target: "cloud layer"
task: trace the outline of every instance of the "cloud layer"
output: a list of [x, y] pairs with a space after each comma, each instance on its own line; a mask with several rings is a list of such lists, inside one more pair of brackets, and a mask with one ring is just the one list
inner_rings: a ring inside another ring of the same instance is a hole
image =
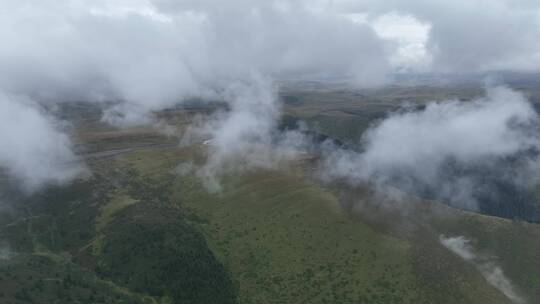
[[[384, 84], [389, 73], [399, 65], [422, 65], [422, 70], [459, 72], [463, 73], [501, 69], [535, 70], [540, 67], [539, 24], [539, 5], [531, 1], [510, 2], [505, 0], [444, 2], [438, 1], [369, 1], [235, 0], [226, 2], [206, 0], [200, 1], [145, 0], [87, 1], [20, 0], [3, 2], [0, 11], [0, 35], [2, 42], [0, 53], [0, 91], [13, 95], [24, 96], [38, 103], [76, 100], [89, 102], [116, 101], [116, 106], [105, 110], [104, 121], [120, 126], [151, 122], [151, 112], [171, 106], [193, 97], [224, 101], [230, 110], [215, 117], [204, 127], [215, 140], [214, 160], [227, 159], [234, 149], [219, 147], [234, 146], [253, 150], [254, 144], [267, 150], [275, 141], [272, 136], [279, 109], [273, 85], [274, 81], [296, 77], [345, 76], [353, 86], [370, 86]], [[402, 44], [399, 31], [404, 20], [408, 30], [420, 29], [423, 33], [409, 35], [415, 38], [412, 46]], [[366, 22], [355, 22], [350, 15], [362, 15]], [[432, 58], [425, 61], [406, 57], [412, 55]]]
[[[381, 40], [369, 26], [355, 23], [333, 10], [324, 10], [325, 4], [313, 6], [300, 1], [228, 1], [224, 3], [213, 1], [83, 1], [22, 0], [5, 2], [0, 9], [0, 35], [3, 47], [0, 51], [0, 90], [11, 94], [25, 96], [38, 102], [77, 101], [97, 102], [114, 100], [120, 103], [105, 111], [104, 121], [121, 126], [151, 122], [151, 112], [171, 106], [193, 97], [224, 101], [230, 110], [213, 119], [205, 128], [211, 131], [216, 143], [213, 160], [227, 159], [232, 152], [244, 153], [240, 148], [252, 149], [252, 144], [267, 146], [271, 143], [270, 134], [279, 110], [272, 83], [275, 79], [301, 75], [344, 75], [350, 77], [356, 86], [382, 84], [389, 68]], [[46, 151], [32, 149], [32, 136], [16, 130], [10, 130], [19, 138], [28, 137], [20, 143], [28, 143], [24, 149], [35, 153], [26, 155], [30, 163], [41, 159]], [[63, 151], [52, 149], [45, 153], [58, 152], [57, 158], [67, 156]], [[16, 158], [18, 155], [7, 155], [11, 150], [5, 150], [6, 158]]]
[[66, 99], [80, 98], [86, 100], [121, 99], [147, 109], [158, 109], [175, 103], [187, 96], [217, 93], [231, 81], [250, 79], [253, 72], [272, 76], [311, 73], [335, 73], [353, 76], [360, 84], [380, 83], [387, 71], [387, 64], [380, 40], [369, 26], [356, 24], [332, 11], [312, 11], [309, 6], [296, 1], [229, 1], [218, 6], [215, 1], [158, 1], [156, 6], [145, 1], [135, 1], [130, 6], [121, 1], [96, 1], [90, 4], [86, 1], [9, 1], [2, 9], [0, 22], [4, 46], [0, 54], [1, 79], [0, 84], [4, 89], [15, 93], [30, 94], [39, 99], [55, 98]]

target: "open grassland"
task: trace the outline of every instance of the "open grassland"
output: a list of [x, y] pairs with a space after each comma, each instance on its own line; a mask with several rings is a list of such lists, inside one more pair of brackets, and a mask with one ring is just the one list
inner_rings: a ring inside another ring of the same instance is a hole
[[[172, 190], [172, 203], [180, 206], [190, 223], [203, 233], [211, 249], [230, 272], [238, 288], [238, 302], [243, 303], [295, 303], [299, 302], [322, 303], [408, 303], [457, 303], [508, 303], [504, 296], [487, 283], [477, 271], [440, 245], [438, 241], [439, 232], [429, 229], [410, 235], [388, 233], [375, 224], [367, 224], [355, 216], [344, 212], [333, 192], [325, 189], [301, 176], [281, 171], [259, 171], [241, 175], [226, 176], [222, 179], [224, 191], [216, 194], [209, 194], [199, 180], [192, 175], [176, 177]], [[161, 157], [144, 158], [132, 153], [125, 160], [136, 167], [147, 171], [157, 181], [165, 176], [155, 172], [171, 172], [170, 153], [160, 151]], [[178, 155], [180, 162], [189, 161], [188, 154]], [[156, 150], [141, 153], [158, 153]]]
[[[408, 244], [398, 239], [378, 234], [362, 223], [349, 220], [342, 212], [334, 196], [310, 183], [276, 172], [259, 172], [235, 179], [231, 177], [224, 192], [213, 198], [200, 201], [187, 200], [185, 206], [204, 220], [196, 222], [208, 238], [212, 247], [239, 281], [240, 303], [331, 303], [336, 302], [345, 303], [364, 302], [369, 303], [390, 302], [415, 303], [421, 298], [409, 266]], [[180, 198], [183, 191], [199, 191], [192, 181], [186, 180], [179, 183]]]
[[[179, 174], [178, 165], [183, 164], [197, 165], [204, 161], [205, 146], [201, 144], [178, 147], [176, 139], [150, 127], [121, 130], [96, 127], [77, 131], [81, 143], [88, 142], [88, 164], [93, 176], [64, 187], [50, 187], [28, 197], [14, 191], [3, 191], [2, 200], [14, 202], [0, 213], [0, 303], [232, 303], [509, 303], [502, 293], [490, 285], [474, 267], [440, 245], [439, 235], [463, 235], [473, 240], [474, 246], [487, 255], [493, 256], [530, 304], [540, 301], [539, 286], [540, 270], [539, 225], [507, 220], [459, 211], [431, 202], [403, 213], [384, 207], [367, 191], [344, 193], [340, 186], [321, 186], [294, 164], [288, 169], [251, 171], [226, 175], [221, 178], [223, 192], [209, 193], [193, 171], [185, 170]], [[185, 121], [168, 119], [174, 125], [181, 129]], [[354, 205], [358, 201], [367, 202], [361, 209]], [[310, 115], [319, 110], [301, 109]], [[7, 181], [3, 180], [2, 187], [9, 189]], [[88, 126], [97, 122], [84, 121]]]

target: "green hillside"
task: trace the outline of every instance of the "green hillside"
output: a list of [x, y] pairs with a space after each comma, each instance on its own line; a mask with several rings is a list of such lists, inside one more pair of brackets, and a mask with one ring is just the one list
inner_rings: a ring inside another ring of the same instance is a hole
[[[204, 162], [205, 145], [177, 147], [173, 139], [145, 128], [120, 131], [98, 128], [80, 135], [81, 142], [91, 142], [94, 149], [87, 161], [93, 176], [66, 187], [50, 187], [26, 197], [13, 190], [5, 191], [2, 200], [14, 202], [8, 211], [2, 211], [0, 234], [0, 295], [1, 303], [325, 303], [511, 303], [505, 296], [486, 281], [476, 268], [439, 244], [439, 235], [462, 235], [474, 240], [474, 246], [488, 255], [497, 257], [497, 261], [522, 295], [531, 303], [540, 301], [538, 288], [540, 275], [539, 242], [540, 226], [454, 210], [436, 202], [426, 202], [410, 197], [410, 208], [383, 208], [369, 189], [348, 190], [338, 185], [321, 185], [309, 176], [302, 161], [291, 163], [289, 167], [275, 170], [256, 170], [221, 177], [223, 192], [209, 193], [193, 172], [176, 173], [178, 164]], [[349, 202], [364, 202], [356, 207]]]

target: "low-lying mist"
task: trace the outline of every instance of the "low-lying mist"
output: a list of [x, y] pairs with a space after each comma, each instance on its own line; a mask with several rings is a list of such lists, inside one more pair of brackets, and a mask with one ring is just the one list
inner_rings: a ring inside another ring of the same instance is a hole
[[456, 207], [473, 210], [488, 210], [506, 216], [504, 208], [512, 209], [507, 213], [518, 212], [517, 217], [530, 216], [527, 202], [532, 199], [530, 189], [538, 184], [539, 170], [538, 152], [540, 145], [539, 129], [540, 119], [532, 105], [522, 93], [503, 87], [486, 89], [486, 96], [470, 101], [449, 100], [429, 103], [422, 110], [403, 110], [391, 114], [386, 118], [375, 123], [364, 134], [361, 139], [363, 151], [359, 152], [331, 148], [327, 149], [323, 166], [324, 178], [328, 180], [342, 178], [353, 184], [370, 182], [382, 186], [393, 186], [424, 197], [442, 200]]
[[449, 237], [441, 235], [440, 238], [440, 243], [459, 257], [475, 266], [488, 283], [500, 291], [514, 303], [519, 304], [527, 303], [523, 296], [518, 293], [509, 278], [505, 275], [503, 270], [495, 261], [494, 257], [479, 254], [471, 244], [471, 241], [463, 236]]

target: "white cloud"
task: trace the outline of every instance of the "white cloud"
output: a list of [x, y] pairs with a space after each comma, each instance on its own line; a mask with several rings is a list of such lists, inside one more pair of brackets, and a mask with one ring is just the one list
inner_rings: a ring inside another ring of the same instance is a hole
[[25, 190], [34, 190], [46, 183], [63, 183], [72, 179], [80, 174], [83, 170], [72, 150], [68, 137], [58, 129], [53, 119], [42, 112], [35, 103], [29, 100], [2, 94], [0, 96], [0, 138], [2, 142], [0, 149], [0, 167], [7, 168], [8, 172], [18, 180]]
[[429, 36], [426, 46], [429, 53], [433, 60], [430, 68], [435, 71], [462, 73], [467, 73], [480, 71], [507, 70], [537, 71], [540, 67], [540, 43], [537, 38], [540, 34], [540, 5], [539, 1], [479, 0], [467, 0], [445, 1], [421, 0], [406, 1], [398, 0], [381, 1], [367, 0], [338, 0], [333, 3], [337, 10], [347, 13], [362, 13], [372, 17], [390, 14], [410, 15], [421, 22], [430, 26]]
[[[38, 102], [48, 102], [81, 100], [91, 102], [114, 100], [121, 102], [105, 112], [104, 121], [120, 125], [140, 124], [151, 120], [150, 112], [168, 107], [191, 97], [226, 101], [232, 111], [222, 114], [219, 123], [212, 122], [217, 154], [238, 151], [240, 147], [251, 147], [251, 143], [239, 144], [242, 140], [255, 141], [266, 146], [272, 142], [268, 137], [280, 110], [273, 91], [250, 93], [271, 88], [273, 80], [294, 75], [318, 74], [349, 76], [357, 86], [377, 85], [384, 82], [389, 67], [381, 40], [369, 26], [356, 24], [332, 10], [326, 10], [324, 2], [280, 1], [142, 1], [83, 1], [22, 0], [5, 2], [0, 9], [0, 35], [2, 42], [0, 53], [0, 90], [14, 94], [28, 96]], [[240, 83], [243, 88], [234, 88]]]
[[388, 53], [388, 58], [389, 62], [394, 69], [402, 70], [404, 68], [410, 71], [420, 72], [428, 70], [430, 64], [432, 59], [427, 49], [430, 28], [429, 24], [420, 22], [419, 20], [410, 15], [399, 14], [392, 12], [371, 18], [365, 13], [360, 13], [344, 14], [344, 16], [356, 23], [371, 26], [379, 37], [385, 40], [387, 46], [389, 46]]
[[[522, 94], [502, 87], [487, 89], [487, 97], [465, 102], [454, 100], [428, 103], [423, 110], [399, 112], [393, 114], [373, 126], [365, 132], [362, 139], [364, 150], [361, 154], [349, 151], [331, 150], [326, 162], [325, 174], [335, 177], [344, 177], [353, 182], [363, 182], [370, 181], [382, 184], [393, 184], [412, 192], [430, 191], [438, 198], [449, 202], [455, 206], [474, 210], [478, 207], [476, 199], [478, 192], [485, 190], [484, 178], [477, 179], [478, 170], [486, 170], [511, 183], [519, 183], [518, 178], [519, 174], [532, 173], [538, 177], [538, 172], [531, 172], [530, 162], [517, 164], [505, 172], [508, 176], [501, 175], [496, 169], [501, 168], [506, 158], [540, 148], [540, 139], [536, 133], [531, 131], [540, 126], [540, 119], [531, 105]], [[536, 162], [536, 157], [532, 156], [531, 162]]]
[[[371, 86], [383, 84], [393, 66], [419, 67], [462, 72], [505, 68], [531, 69], [540, 68], [538, 38], [538, 5], [531, 1], [512, 3], [505, 1], [467, 1], [447, 2], [419, 0], [410, 2], [392, 1], [360, 1], [352, 3], [345, 1], [243, 0], [223, 1], [201, 0], [197, 1], [145, 0], [88, 1], [19, 0], [4, 1], [0, 10], [0, 36], [2, 40], [0, 51], [0, 91], [27, 96], [39, 103], [46, 102], [81, 100], [92, 102], [114, 100], [122, 102], [106, 112], [103, 120], [120, 125], [135, 124], [148, 121], [150, 112], [168, 107], [191, 97], [224, 100], [232, 111], [222, 116], [213, 133], [216, 143], [226, 139], [235, 140], [255, 131], [258, 143], [272, 143], [265, 137], [272, 133], [268, 130], [253, 131], [252, 128], [274, 128], [279, 106], [272, 92], [258, 94], [246, 102], [243, 94], [229, 94], [238, 83], [256, 88], [249, 91], [271, 88], [273, 80], [302, 75], [348, 76], [355, 86]], [[366, 16], [367, 23], [353, 21], [343, 16]], [[267, 109], [268, 114], [262, 116], [255, 108]], [[460, 129], [450, 125], [449, 136]], [[414, 121], [411, 115], [400, 119]], [[261, 79], [269, 83], [260, 86]], [[440, 144], [435, 149], [447, 148]]]

